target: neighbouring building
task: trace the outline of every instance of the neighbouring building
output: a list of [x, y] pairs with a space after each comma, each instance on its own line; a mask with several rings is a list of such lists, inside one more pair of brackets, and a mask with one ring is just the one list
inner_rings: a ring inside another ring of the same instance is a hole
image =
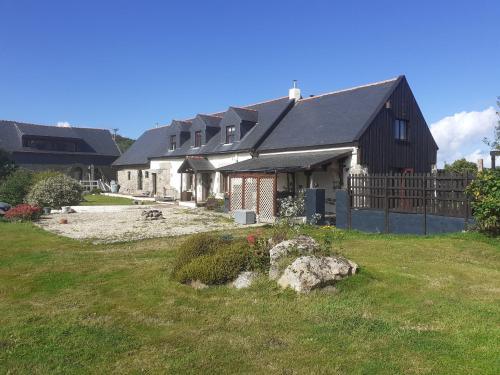
[[96, 180], [100, 179], [109, 180], [116, 178], [111, 165], [121, 154], [109, 131], [104, 129], [48, 126], [23, 123], [19, 122], [1, 120], [0, 125], [0, 148], [10, 153], [12, 158], [18, 166], [34, 171], [51, 170], [63, 172], [78, 180]]
[[288, 96], [256, 104], [238, 107], [229, 107], [226, 111], [209, 114], [199, 114], [194, 118], [182, 121], [174, 120], [171, 124], [146, 131], [114, 164], [118, 171], [118, 180], [124, 193], [166, 196], [195, 205], [205, 202], [209, 196], [230, 196], [231, 209], [244, 208], [254, 209], [261, 220], [272, 219], [275, 214], [277, 197], [295, 194], [305, 187], [325, 188], [327, 212], [335, 212], [335, 190], [345, 187], [348, 173], [430, 172], [436, 164], [437, 147], [405, 77], [400, 76], [393, 79], [324, 94], [303, 98], [295, 84]]

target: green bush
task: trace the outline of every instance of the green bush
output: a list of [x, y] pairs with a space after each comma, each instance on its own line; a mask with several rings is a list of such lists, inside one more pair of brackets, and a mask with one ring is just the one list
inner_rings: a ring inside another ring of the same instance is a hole
[[42, 207], [49, 207], [57, 209], [61, 208], [63, 206], [75, 205], [79, 204], [82, 198], [83, 187], [75, 180], [65, 175], [57, 175], [40, 181], [33, 186], [26, 199], [28, 203]]
[[16, 170], [16, 166], [14, 162], [11, 158], [12, 155], [8, 152], [2, 149], [0, 149], [0, 182]]
[[51, 170], [45, 170], [47, 171], [42, 171], [34, 173], [33, 180], [33, 184], [35, 184], [39, 182], [47, 179], [51, 177], [54, 177], [63, 175], [63, 173]]
[[3, 181], [0, 186], [0, 201], [8, 203], [12, 206], [15, 206], [23, 203], [32, 185], [33, 179], [33, 173], [27, 170], [23, 169], [18, 169], [8, 175]]
[[103, 190], [99, 188], [92, 188], [92, 191], [91, 189], [90, 194], [97, 195], [101, 195], [99, 194], [103, 193]]
[[181, 245], [179, 248], [179, 254], [173, 266], [174, 270], [179, 270], [184, 266], [194, 260], [194, 259], [203, 255], [210, 255], [215, 253], [216, 251], [229, 242], [220, 237], [210, 234], [204, 233], [200, 233], [188, 237]]
[[467, 187], [466, 192], [472, 197], [472, 201], [471, 205], [474, 217], [477, 221], [478, 230], [495, 234], [500, 234], [500, 170], [486, 170], [477, 174], [477, 178]]
[[214, 253], [200, 256], [195, 258], [176, 272], [175, 277], [179, 282], [185, 283], [191, 281], [197, 280], [209, 285], [223, 284], [235, 279], [241, 271], [247, 269], [249, 260], [249, 255], [248, 250], [244, 243], [238, 242], [225, 244]]

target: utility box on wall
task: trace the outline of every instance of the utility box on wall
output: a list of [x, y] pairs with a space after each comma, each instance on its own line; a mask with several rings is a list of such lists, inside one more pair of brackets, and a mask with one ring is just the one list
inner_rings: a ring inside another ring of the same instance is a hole
[[306, 219], [308, 223], [313, 222], [317, 224], [324, 224], [325, 218], [325, 189], [315, 189], [309, 188], [305, 190], [305, 213]]

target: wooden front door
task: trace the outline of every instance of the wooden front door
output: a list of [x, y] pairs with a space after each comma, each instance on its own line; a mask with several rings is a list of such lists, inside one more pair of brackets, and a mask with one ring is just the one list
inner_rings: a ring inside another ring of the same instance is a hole
[[206, 201], [209, 195], [210, 187], [210, 174], [206, 173], [202, 173], [202, 180], [201, 178], [202, 186], [202, 201]]

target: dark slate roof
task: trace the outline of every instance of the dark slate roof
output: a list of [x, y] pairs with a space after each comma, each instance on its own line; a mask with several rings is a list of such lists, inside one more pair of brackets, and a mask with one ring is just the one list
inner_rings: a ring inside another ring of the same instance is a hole
[[262, 143], [257, 151], [263, 151], [324, 146], [355, 142], [375, 116], [399, 83], [402, 77], [390, 80], [299, 100], [272, 132]]
[[257, 111], [253, 109], [234, 107], [230, 107], [230, 109], [234, 111], [243, 121], [256, 122], [258, 121], [258, 111]]
[[214, 171], [215, 169], [211, 162], [204, 158], [186, 158], [179, 168], [177, 173], [196, 172], [203, 172]]
[[[187, 142], [182, 146], [173, 151], [168, 150], [167, 139], [165, 138], [165, 142], [162, 151], [158, 153], [151, 153], [150, 158], [173, 157], [182, 157], [190, 155], [207, 155], [219, 153], [236, 152], [248, 151], [254, 147], [271, 128], [282, 113], [289, 106], [291, 102], [288, 97], [283, 97], [278, 99], [238, 108], [239, 109], [254, 110], [245, 112], [246, 119], [249, 115], [249, 112], [253, 113], [257, 112], [258, 116], [257, 124], [239, 141], [229, 144], [221, 144], [220, 132], [211, 138], [209, 142], [201, 147], [197, 148], [193, 148], [193, 140]], [[167, 132], [175, 133], [173, 126], [167, 126]], [[216, 113], [218, 118], [223, 113]], [[234, 106], [229, 108], [235, 110]], [[243, 110], [239, 112], [243, 115]]]
[[31, 148], [23, 147], [22, 142], [22, 136], [31, 136], [78, 140], [85, 142], [94, 152], [84, 152], [88, 154], [114, 156], [119, 156], [120, 152], [109, 131], [105, 129], [51, 126], [30, 124], [11, 121], [0, 120], [0, 148], [10, 152], [25, 152], [48, 153], [63, 153], [56, 151], [50, 151], [34, 150]]
[[135, 165], [144, 165], [149, 163], [148, 158], [153, 155], [163, 153], [168, 146], [168, 140], [171, 130], [172, 129], [168, 126], [161, 127], [148, 130], [141, 135], [124, 154], [123, 154], [112, 164], [116, 166]]
[[292, 171], [303, 170], [309, 170], [322, 165], [327, 164], [336, 159], [349, 155], [351, 153], [341, 149], [340, 151], [318, 152], [308, 152], [284, 154], [272, 155], [263, 154], [257, 157], [219, 168], [218, 171], [237, 172], [272, 172], [282, 170]]
[[219, 124], [221, 120], [221, 118], [220, 116], [216, 116], [203, 114], [198, 114], [200, 115], [196, 115], [204, 122], [207, 127], [218, 127]]

